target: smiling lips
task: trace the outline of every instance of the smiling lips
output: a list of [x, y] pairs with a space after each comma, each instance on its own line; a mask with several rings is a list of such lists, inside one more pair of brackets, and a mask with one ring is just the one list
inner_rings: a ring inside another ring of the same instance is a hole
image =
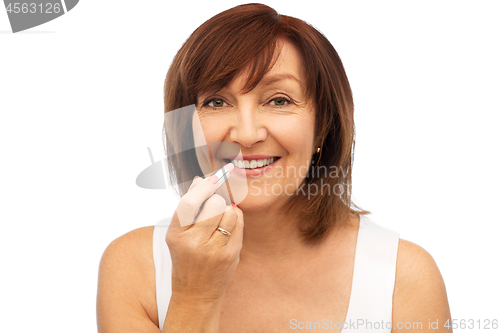
[[278, 157], [271, 157], [273, 158], [262, 159], [258, 159], [246, 160], [236, 159], [231, 161], [235, 166], [235, 167], [243, 169], [254, 169], [264, 167], [271, 164], [272, 163], [278, 159]]
[[236, 168], [245, 169], [250, 170], [265, 167], [273, 163], [281, 157], [276, 156], [272, 157], [273, 156], [257, 155], [253, 155], [251, 156], [244, 156], [243, 159], [239, 158], [235, 158], [230, 160], [225, 158], [225, 160], [234, 164]]
[[235, 166], [234, 174], [249, 177], [257, 177], [267, 172], [272, 169], [275, 164], [280, 158], [279, 156], [261, 155], [249, 155], [242, 158], [240, 156], [224, 159], [227, 162], [232, 162]]

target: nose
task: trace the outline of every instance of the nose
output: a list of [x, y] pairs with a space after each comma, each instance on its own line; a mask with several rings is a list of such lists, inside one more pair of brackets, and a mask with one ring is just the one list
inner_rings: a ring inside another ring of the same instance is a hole
[[233, 125], [230, 130], [229, 136], [231, 141], [239, 144], [247, 148], [251, 147], [258, 143], [266, 140], [268, 133], [261, 114], [260, 111], [255, 108], [249, 107], [240, 108], [236, 113]]

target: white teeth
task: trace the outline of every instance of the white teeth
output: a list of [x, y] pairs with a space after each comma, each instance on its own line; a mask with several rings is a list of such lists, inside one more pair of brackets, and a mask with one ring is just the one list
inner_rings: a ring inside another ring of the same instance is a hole
[[267, 158], [269, 159], [250, 160], [252, 161], [246, 160], [232, 160], [231, 162], [238, 168], [253, 169], [258, 168], [269, 165], [270, 164], [274, 162], [277, 158]]

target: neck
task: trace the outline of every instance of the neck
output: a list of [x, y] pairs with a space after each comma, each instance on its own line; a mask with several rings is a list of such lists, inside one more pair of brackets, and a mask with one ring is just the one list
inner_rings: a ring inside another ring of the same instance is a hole
[[284, 218], [282, 214], [278, 211], [249, 211], [243, 210], [244, 218], [244, 230], [243, 245], [240, 254], [240, 263], [263, 267], [275, 266], [281, 263], [287, 264], [300, 262], [303, 258], [306, 262], [315, 257], [323, 251], [335, 251], [338, 247], [342, 247], [343, 241], [347, 238], [349, 231], [356, 230], [359, 228], [359, 217], [354, 214], [350, 214], [348, 220], [340, 222], [329, 231], [320, 241], [309, 244], [303, 243], [298, 229], [299, 219]]
[[247, 211], [243, 210], [244, 218], [244, 230], [243, 245], [240, 254], [240, 263], [256, 264], [260, 266], [265, 266], [268, 264], [275, 265], [280, 262], [295, 261], [304, 255], [308, 255], [318, 248], [318, 244], [312, 245], [304, 244], [302, 240], [297, 226], [300, 221], [297, 219], [284, 218], [278, 211]]

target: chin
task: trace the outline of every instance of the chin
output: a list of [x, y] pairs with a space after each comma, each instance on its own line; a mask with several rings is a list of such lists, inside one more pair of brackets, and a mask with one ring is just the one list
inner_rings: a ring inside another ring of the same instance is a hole
[[260, 194], [262, 195], [252, 194], [250, 192], [242, 202], [238, 203], [239, 208], [245, 211], [264, 211], [277, 207], [281, 201], [277, 196]]

